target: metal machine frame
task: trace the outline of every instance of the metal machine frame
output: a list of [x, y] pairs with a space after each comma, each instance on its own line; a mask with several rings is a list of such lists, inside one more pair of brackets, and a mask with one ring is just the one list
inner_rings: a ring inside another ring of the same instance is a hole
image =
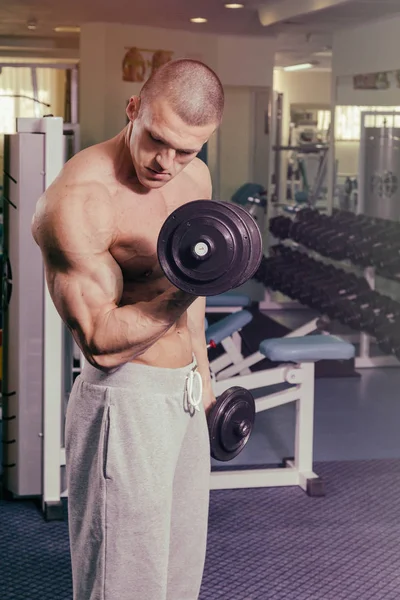
[[[41, 496], [43, 512], [48, 519], [61, 518], [62, 512], [61, 494], [62, 480], [61, 467], [65, 466], [65, 452], [62, 442], [63, 404], [65, 392], [64, 386], [66, 330], [56, 310], [46, 285], [41, 254], [32, 237], [30, 227], [37, 200], [59, 174], [67, 157], [63, 133], [73, 131], [78, 137], [79, 125], [64, 124], [61, 117], [46, 117], [37, 119], [17, 118], [17, 133], [6, 136], [5, 146], [6, 152], [5, 196], [8, 201], [5, 206], [5, 250], [8, 257], [6, 279], [3, 271], [3, 295], [5, 338], [3, 378], [4, 472], [5, 490], [17, 497]], [[5, 288], [8, 296], [5, 303]]]
[[[267, 467], [238, 469], [234, 466], [226, 468], [218, 468], [212, 471], [210, 489], [228, 489], [266, 487], [299, 486], [311, 496], [317, 496], [324, 495], [324, 483], [313, 470], [314, 394], [314, 362], [306, 362], [293, 365], [285, 364], [267, 371], [261, 371], [242, 376], [238, 375], [214, 382], [215, 395], [219, 395], [232, 386], [240, 386], [250, 390], [284, 383], [292, 385], [289, 389], [272, 393], [256, 399], [256, 413], [292, 402], [296, 402], [296, 416], [294, 458], [284, 462], [284, 468], [274, 467]], [[249, 366], [245, 359], [240, 367]], [[236, 364], [233, 368], [236, 372], [240, 369]]]

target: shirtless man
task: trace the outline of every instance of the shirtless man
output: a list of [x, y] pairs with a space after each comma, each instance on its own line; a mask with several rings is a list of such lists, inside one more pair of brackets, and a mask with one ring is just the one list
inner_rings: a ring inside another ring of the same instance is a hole
[[[206, 165], [195, 157], [222, 120], [223, 89], [215, 73], [198, 61], [178, 60], [163, 66], [145, 83], [139, 97], [131, 97], [127, 110], [129, 125], [114, 138], [84, 150], [71, 159], [38, 202], [31, 229], [42, 251], [48, 287], [58, 311], [87, 359], [82, 373], [75, 381], [67, 409], [66, 428], [66, 450], [69, 503], [69, 525], [73, 578], [74, 600], [195, 600], [199, 593], [205, 557], [209, 497], [210, 451], [205, 412], [215, 400], [212, 392], [204, 331], [205, 301], [173, 288], [163, 275], [157, 259], [156, 244], [161, 225], [175, 208], [194, 199], [211, 199], [211, 181]], [[204, 389], [200, 398], [199, 375]]]

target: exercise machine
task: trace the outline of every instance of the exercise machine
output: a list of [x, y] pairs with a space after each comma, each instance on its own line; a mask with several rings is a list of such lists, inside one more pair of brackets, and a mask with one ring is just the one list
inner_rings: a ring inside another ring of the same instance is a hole
[[[355, 349], [353, 345], [335, 336], [321, 334], [306, 336], [291, 336], [275, 339], [266, 339], [261, 342], [258, 351], [240, 361], [235, 352], [232, 357], [227, 350], [223, 356], [224, 364], [231, 363], [229, 367], [216, 371], [222, 362], [211, 362], [210, 367], [213, 374], [215, 395], [218, 396], [237, 385], [250, 391], [285, 384], [286, 388], [277, 392], [268, 393], [255, 400], [256, 413], [280, 406], [292, 402], [296, 402], [295, 448], [294, 457], [284, 461], [282, 467], [239, 468], [235, 465], [213, 469], [211, 476], [211, 489], [221, 489], [290, 486], [299, 486], [311, 496], [320, 496], [325, 494], [324, 483], [313, 470], [314, 404], [315, 363], [321, 360], [348, 360], [354, 357]], [[208, 342], [229, 336], [231, 331], [244, 327], [246, 310], [232, 314], [206, 330], [206, 337]], [[251, 372], [250, 368], [266, 358], [275, 363], [276, 367]]]
[[42, 256], [31, 235], [31, 223], [37, 200], [58, 175], [64, 163], [77, 148], [79, 141], [79, 126], [65, 123], [58, 116], [37, 119], [17, 118], [17, 134], [5, 135], [4, 220], [4, 240], [2, 301], [4, 317], [2, 402], [3, 406], [3, 482], [5, 492], [15, 497], [41, 496], [43, 510], [47, 518], [60, 518], [62, 513], [61, 499], [64, 482], [65, 455], [62, 436], [64, 417], [62, 408], [70, 388], [72, 376], [72, 341], [55, 308], [45, 284]]

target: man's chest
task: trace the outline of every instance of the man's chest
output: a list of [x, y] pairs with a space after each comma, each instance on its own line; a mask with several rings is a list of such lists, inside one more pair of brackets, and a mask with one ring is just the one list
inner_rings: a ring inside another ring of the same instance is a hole
[[114, 258], [119, 264], [125, 279], [146, 282], [164, 277], [157, 258], [157, 243], [160, 230], [165, 220], [178, 206], [197, 199], [196, 190], [186, 188], [157, 191], [140, 196], [124, 192], [116, 195], [115, 236], [111, 251]]

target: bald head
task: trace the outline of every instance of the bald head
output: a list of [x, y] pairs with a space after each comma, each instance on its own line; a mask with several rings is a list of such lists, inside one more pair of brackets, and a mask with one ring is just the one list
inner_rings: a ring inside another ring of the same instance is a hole
[[188, 126], [202, 126], [213, 123], [218, 125], [222, 118], [224, 102], [224, 94], [222, 85], [216, 74], [204, 64], [198, 61], [186, 59], [182, 59], [169, 62], [157, 70], [145, 83], [140, 94], [141, 101], [140, 110], [145, 110], [147, 106], [157, 99], [164, 98], [171, 108]]

